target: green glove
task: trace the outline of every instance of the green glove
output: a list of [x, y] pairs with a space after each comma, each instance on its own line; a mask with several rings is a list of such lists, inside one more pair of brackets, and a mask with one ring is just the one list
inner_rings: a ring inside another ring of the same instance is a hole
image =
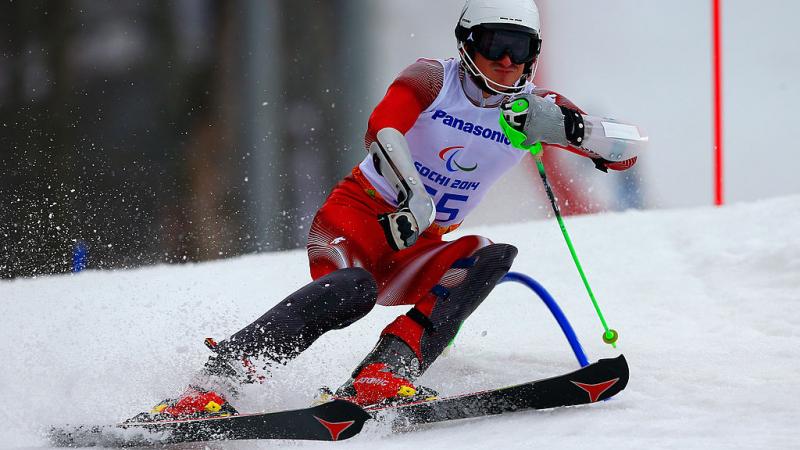
[[501, 113], [499, 120], [500, 125], [503, 131], [511, 142], [512, 146], [523, 151], [529, 151], [532, 155], [537, 156], [542, 150], [541, 142], [537, 142], [532, 145], [523, 145], [527, 139], [527, 135], [523, 132], [525, 123], [529, 109], [529, 102], [524, 98], [520, 98], [500, 105]]

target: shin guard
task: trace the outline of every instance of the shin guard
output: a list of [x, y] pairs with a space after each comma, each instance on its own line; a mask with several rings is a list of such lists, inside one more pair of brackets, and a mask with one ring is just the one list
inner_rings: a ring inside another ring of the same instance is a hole
[[[383, 362], [413, 381], [429, 367], [453, 339], [461, 325], [476, 309], [510, 268], [517, 253], [517, 248], [506, 244], [492, 244], [478, 250], [470, 257], [456, 261], [424, 300], [417, 304], [406, 314], [399, 317], [385, 328], [378, 344], [359, 366], [355, 373], [362, 367], [373, 362]], [[415, 361], [411, 361], [409, 355], [415, 355]]]
[[506, 244], [492, 244], [477, 251], [468, 259], [457, 261], [453, 268], [457, 270], [467, 270], [462, 281], [458, 281], [460, 277], [457, 273], [450, 275], [457, 284], [451, 285], [446, 273], [441, 283], [433, 288], [432, 292], [437, 298], [428, 317], [430, 325], [423, 334], [420, 343], [421, 362], [422, 372], [427, 369], [453, 339], [464, 321], [468, 318], [489, 294], [504, 275], [509, 271], [518, 251], [514, 246]]

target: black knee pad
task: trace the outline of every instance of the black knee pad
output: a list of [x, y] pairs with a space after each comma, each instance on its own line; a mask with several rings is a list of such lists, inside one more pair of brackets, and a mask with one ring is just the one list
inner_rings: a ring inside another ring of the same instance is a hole
[[488, 295], [502, 277], [509, 271], [518, 251], [514, 246], [506, 244], [492, 244], [476, 251], [471, 257], [456, 262], [452, 268], [468, 270], [463, 281], [449, 289], [440, 285], [435, 286], [432, 291], [438, 298], [427, 321], [420, 345], [423, 360], [421, 362], [423, 372], [435, 360], [454, 337], [464, 320], [469, 317]]
[[324, 333], [332, 329], [344, 328], [366, 315], [374, 306], [377, 300], [377, 285], [373, 275], [361, 268], [346, 268], [335, 271], [312, 282], [290, 295], [258, 319], [217, 346], [220, 352], [232, 352], [248, 356], [265, 356], [270, 359], [283, 362], [296, 356], [307, 348]]

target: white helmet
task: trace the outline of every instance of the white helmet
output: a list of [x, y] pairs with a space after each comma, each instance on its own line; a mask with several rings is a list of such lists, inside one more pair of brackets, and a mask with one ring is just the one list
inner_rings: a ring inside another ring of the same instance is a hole
[[[505, 95], [518, 93], [524, 89], [525, 82], [535, 74], [539, 54], [541, 47], [539, 11], [533, 0], [467, 0], [455, 30], [460, 58], [465, 68], [473, 77], [482, 89], [495, 93]], [[494, 82], [479, 70], [473, 59], [476, 50], [489, 59], [498, 59], [508, 52], [515, 64], [525, 63], [523, 75], [514, 86], [506, 86]]]

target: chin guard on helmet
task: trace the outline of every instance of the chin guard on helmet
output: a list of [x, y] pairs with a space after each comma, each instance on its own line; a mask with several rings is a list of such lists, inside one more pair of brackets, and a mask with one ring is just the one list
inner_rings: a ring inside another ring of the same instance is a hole
[[[533, 0], [467, 0], [455, 30], [460, 59], [465, 69], [483, 90], [493, 94], [512, 95], [522, 92], [527, 81], [534, 77], [537, 66], [539, 52], [541, 48], [539, 11]], [[488, 32], [523, 33], [529, 35], [531, 40], [531, 48], [528, 54], [513, 55], [517, 49], [493, 47], [485, 57], [490, 58], [500, 51], [500, 57], [506, 49], [512, 54], [512, 60], [528, 59], [533, 54], [532, 60], [526, 62], [522, 76], [513, 86], [507, 86], [495, 82], [480, 71], [474, 60], [476, 49], [476, 37], [474, 33], [485, 33]]]

